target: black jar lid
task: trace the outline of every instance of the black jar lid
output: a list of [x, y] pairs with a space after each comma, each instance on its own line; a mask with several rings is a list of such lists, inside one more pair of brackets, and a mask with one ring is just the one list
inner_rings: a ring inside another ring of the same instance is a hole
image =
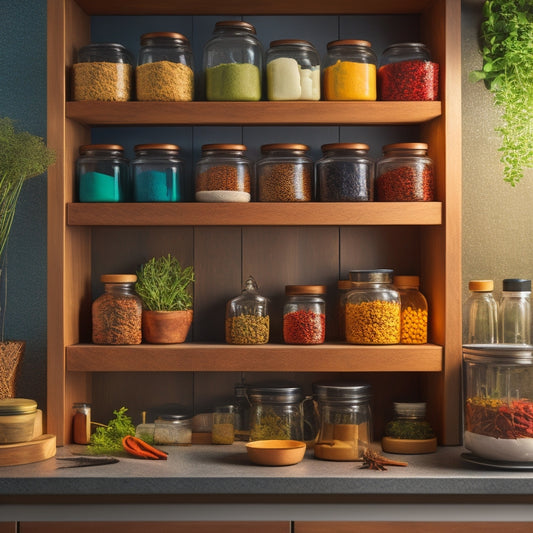
[[510, 279], [504, 279], [502, 282], [502, 287], [503, 291], [518, 292], [526, 292], [531, 291], [531, 279], [512, 278]]
[[248, 389], [247, 394], [250, 399], [259, 399], [262, 401], [285, 404], [303, 401], [304, 397], [301, 387], [297, 386], [284, 386], [275, 385], [271, 386], [255, 386]]
[[326, 401], [342, 402], [344, 403], [368, 401], [371, 396], [371, 389], [370, 385], [363, 383], [341, 382], [326, 382], [322, 383], [313, 383], [313, 393], [316, 399]]

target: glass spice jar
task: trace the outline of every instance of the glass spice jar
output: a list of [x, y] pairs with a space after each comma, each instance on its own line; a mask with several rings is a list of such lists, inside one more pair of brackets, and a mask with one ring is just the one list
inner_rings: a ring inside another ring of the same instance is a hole
[[103, 274], [100, 279], [104, 286], [104, 293], [94, 300], [92, 307], [92, 340], [93, 344], [117, 345], [131, 345], [140, 344], [142, 340], [142, 305], [140, 297], [134, 292], [134, 286], [137, 280], [137, 276], [128, 274]]
[[304, 202], [313, 200], [313, 182], [314, 168], [313, 161], [306, 155], [309, 150], [309, 146], [302, 144], [276, 143], [261, 146], [262, 157], [256, 163], [257, 193], [257, 200], [263, 202]]
[[195, 175], [196, 201], [203, 202], [249, 202], [251, 198], [251, 163], [245, 154], [246, 146], [238, 144], [207, 144], [202, 146], [202, 154], [196, 165]]
[[283, 334], [284, 342], [288, 344], [322, 344], [325, 340], [326, 323], [325, 306], [325, 301], [323, 296], [326, 292], [326, 287], [322, 285], [287, 285], [285, 289], [286, 299], [283, 310]]
[[323, 157], [316, 164], [316, 171], [319, 190], [318, 195], [320, 201], [329, 202], [372, 201], [374, 196], [374, 161], [368, 155], [369, 145], [360, 143], [333, 143], [322, 146]]
[[192, 101], [194, 97], [194, 73], [193, 56], [189, 41], [185, 36], [179, 33], [167, 32], [154, 32], [143, 34], [140, 39], [140, 46], [138, 62], [136, 69], [136, 93], [138, 101]]
[[321, 83], [320, 72], [320, 57], [317, 51], [311, 43], [307, 41], [294, 39], [272, 41], [266, 55], [267, 100], [275, 101], [296, 100], [320, 100], [321, 93], [320, 88]]
[[181, 202], [181, 177], [183, 173], [183, 163], [179, 156], [180, 147], [173, 144], [141, 144], [134, 147], [136, 156], [131, 163], [134, 200], [138, 202]]
[[400, 201], [434, 201], [434, 194], [435, 182], [433, 161], [427, 154], [429, 146], [425, 143], [397, 143], [383, 146], [383, 157], [377, 162], [376, 173], [376, 200], [381, 201], [402, 202]]
[[373, 270], [352, 270], [349, 274], [350, 280], [354, 283], [354, 287], [346, 296], [345, 314], [346, 326], [346, 342], [354, 344], [371, 345], [376, 344], [380, 345], [399, 344], [401, 337], [401, 304], [399, 292], [392, 284], [392, 269], [375, 269]]
[[203, 64], [205, 80], [205, 96], [207, 101], [257, 101], [261, 99], [262, 72], [263, 66], [263, 48], [256, 36], [256, 31], [253, 25], [242, 21], [220, 21], [215, 24], [212, 38], [205, 44], [203, 52]]
[[79, 49], [76, 62], [72, 66], [72, 96], [74, 101], [128, 101], [132, 98], [133, 78], [133, 58], [130, 53], [123, 45], [115, 43], [93, 43]]
[[187, 446], [191, 445], [192, 441], [192, 418], [187, 414], [162, 414], [156, 418], [154, 430], [154, 444], [164, 445]]
[[526, 344], [530, 344], [531, 340], [531, 280], [527, 279], [513, 278], [508, 279], [504, 279], [502, 283], [502, 290], [498, 310], [498, 322], [500, 330], [499, 341], [503, 343]]
[[76, 176], [78, 188], [79, 202], [120, 202], [127, 201], [130, 195], [129, 162], [124, 156], [124, 150], [122, 146], [113, 144], [93, 144], [80, 146], [79, 150], [80, 154], [76, 162]]
[[428, 306], [426, 298], [419, 290], [420, 280], [419, 276], [402, 275], [393, 277], [393, 284], [399, 291], [401, 303], [401, 344], [423, 344], [427, 343], [428, 322]]
[[225, 336], [227, 344], [268, 344], [269, 336], [270, 319], [268, 311], [268, 299], [258, 293], [258, 285], [253, 277], [249, 276], [244, 285], [241, 294], [237, 297], [230, 300], [227, 304], [226, 308], [225, 331]]
[[91, 435], [91, 405], [83, 402], [75, 402], [73, 406], [72, 435], [72, 439], [74, 443], [84, 445], [89, 444]]
[[212, 444], [223, 444], [227, 445], [234, 443], [235, 433], [234, 425], [235, 413], [234, 405], [224, 405], [222, 406], [216, 406], [213, 414], [212, 437]]
[[493, 295], [494, 284], [493, 280], [470, 280], [469, 287], [470, 294], [465, 304], [465, 315], [467, 318], [467, 327], [465, 331], [464, 342], [467, 344], [490, 344], [498, 342], [498, 306]]
[[376, 100], [377, 96], [376, 67], [377, 63], [377, 57], [371, 46], [370, 42], [363, 40], [338, 40], [327, 43], [327, 54], [323, 74], [323, 92], [325, 100], [358, 100], [371, 101]]
[[427, 46], [421, 43], [400, 43], [391, 45], [384, 50], [378, 72], [378, 83], [380, 100], [389, 101], [431, 101], [438, 100], [439, 94], [439, 65], [431, 60], [431, 55]]

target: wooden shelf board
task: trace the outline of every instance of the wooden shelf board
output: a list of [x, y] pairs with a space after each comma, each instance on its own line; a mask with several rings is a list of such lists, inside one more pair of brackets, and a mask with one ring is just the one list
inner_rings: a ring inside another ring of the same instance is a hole
[[199, 343], [184, 343], [171, 345], [144, 344], [132, 346], [104, 346], [89, 344], [80, 344], [67, 347], [67, 370], [71, 372], [87, 372], [144, 371], [148, 372], [171, 371], [211, 371], [224, 372], [235, 371], [278, 372], [381, 372], [389, 371], [440, 372], [442, 368], [443, 347], [431, 344], [413, 346], [403, 345], [379, 346], [357, 346], [344, 343], [307, 346], [278, 344], [271, 344], [251, 346]]

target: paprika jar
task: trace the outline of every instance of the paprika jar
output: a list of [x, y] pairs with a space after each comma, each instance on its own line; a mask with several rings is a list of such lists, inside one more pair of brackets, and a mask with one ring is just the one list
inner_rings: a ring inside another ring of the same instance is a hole
[[84, 145], [79, 148], [79, 156], [76, 162], [76, 174], [78, 186], [79, 202], [118, 202], [127, 201], [130, 196], [129, 161], [124, 156], [123, 146], [111, 144], [94, 144], [92, 145]]
[[196, 201], [203, 202], [249, 202], [251, 198], [251, 164], [246, 155], [246, 146], [238, 144], [208, 144], [202, 146], [201, 157], [196, 165], [195, 192]]
[[310, 148], [303, 144], [277, 143], [261, 146], [262, 157], [256, 162], [257, 200], [263, 202], [297, 202], [313, 200], [313, 189], [314, 167], [313, 160], [306, 155]]
[[93, 43], [79, 49], [76, 62], [72, 66], [72, 96], [74, 101], [129, 101], [132, 96], [134, 70], [132, 54], [122, 45], [115, 43]]
[[316, 172], [319, 191], [318, 196], [320, 201], [329, 202], [372, 201], [374, 196], [374, 161], [368, 155], [369, 145], [361, 143], [333, 143], [322, 146], [323, 157], [316, 164]]
[[433, 201], [435, 184], [433, 160], [427, 154], [429, 146], [425, 143], [397, 143], [383, 146], [383, 157], [377, 162], [376, 173], [376, 200], [396, 202], [407, 201]]
[[394, 276], [393, 281], [394, 286], [398, 289], [401, 301], [401, 344], [423, 344], [427, 343], [428, 320], [428, 306], [426, 298], [419, 290], [420, 280], [419, 276], [413, 276], [404, 275], [400, 276]]
[[144, 101], [192, 101], [194, 97], [194, 75], [193, 56], [189, 41], [183, 34], [168, 32], [155, 32], [143, 34], [140, 39], [140, 46], [138, 62], [136, 69], [136, 90], [137, 100]]
[[272, 41], [266, 55], [266, 71], [268, 100], [274, 101], [291, 100], [320, 100], [320, 87], [321, 83], [320, 74], [320, 56], [312, 44], [307, 41], [292, 39]]
[[134, 147], [136, 158], [131, 162], [134, 200], [138, 202], [181, 202], [181, 178], [183, 171], [183, 163], [179, 156], [180, 147], [172, 144], [141, 144]]
[[398, 43], [387, 47], [383, 52], [378, 73], [379, 96], [381, 100], [390, 101], [431, 101], [438, 100], [439, 94], [439, 65], [431, 60], [431, 55], [427, 46], [421, 43]]
[[283, 332], [284, 342], [288, 344], [322, 344], [325, 340], [326, 320], [324, 295], [326, 292], [326, 287], [322, 285], [287, 285], [285, 291], [286, 295], [286, 299], [283, 310]]
[[140, 344], [142, 340], [142, 303], [140, 298], [133, 289], [137, 280], [137, 275], [123, 274], [103, 274], [100, 279], [104, 286], [104, 293], [94, 300], [92, 307], [92, 340], [93, 344], [117, 345], [129, 345]]
[[372, 101], [377, 99], [377, 88], [376, 73], [377, 57], [371, 46], [370, 42], [363, 40], [338, 40], [327, 43], [327, 53], [323, 73], [323, 92], [325, 100], [359, 100]]
[[207, 101], [257, 101], [261, 99], [262, 72], [263, 66], [263, 48], [256, 36], [256, 31], [253, 25], [242, 21], [220, 21], [215, 24], [212, 38], [205, 44], [203, 52], [203, 64], [205, 80], [205, 96]]
[[353, 344], [372, 345], [378, 345], [399, 344], [401, 337], [401, 304], [399, 291], [392, 285], [392, 269], [376, 269], [374, 270], [351, 270], [349, 276], [354, 285], [353, 289], [346, 295], [345, 303], [346, 341]]

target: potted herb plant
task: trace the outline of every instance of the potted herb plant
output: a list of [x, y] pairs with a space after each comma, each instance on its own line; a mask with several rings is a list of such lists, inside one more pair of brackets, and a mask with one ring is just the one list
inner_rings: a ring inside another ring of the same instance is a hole
[[191, 284], [195, 281], [193, 267], [182, 268], [180, 262], [174, 257], [170, 254], [157, 258], [153, 258], [143, 264], [137, 274], [137, 280], [135, 288], [143, 303], [142, 322], [143, 337], [146, 342], [159, 344], [180, 343], [185, 341], [193, 319]]

